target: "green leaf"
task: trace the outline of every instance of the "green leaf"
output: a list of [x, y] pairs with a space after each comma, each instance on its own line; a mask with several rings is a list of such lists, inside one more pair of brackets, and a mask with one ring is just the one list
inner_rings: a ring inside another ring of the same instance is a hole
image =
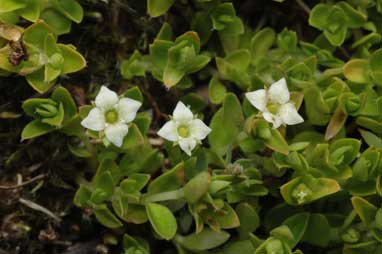
[[342, 1], [338, 3], [338, 4], [344, 12], [348, 18], [348, 20], [347, 25], [351, 28], [358, 28], [365, 24], [367, 20], [367, 16], [363, 13], [353, 8], [351, 5], [344, 1]]
[[130, 56], [128, 60], [126, 60], [122, 61], [120, 69], [121, 69], [121, 73], [124, 78], [127, 79], [131, 79], [134, 77], [143, 77], [145, 76], [146, 68], [146, 64], [143, 60], [141, 55], [138, 50], [135, 50], [133, 54]]
[[143, 136], [136, 124], [133, 123], [129, 128], [129, 131], [123, 140], [122, 149], [130, 149], [140, 145], [143, 145], [145, 141]]
[[142, 224], [147, 222], [148, 220], [147, 216], [146, 209], [144, 206], [132, 204], [129, 204], [128, 206], [128, 210], [126, 215], [124, 218], [125, 221], [129, 223], [138, 224]]
[[227, 90], [223, 83], [219, 81], [217, 75], [214, 75], [211, 79], [209, 83], [209, 97], [211, 102], [215, 104], [219, 104], [222, 103], [225, 97]]
[[154, 77], [160, 81], [163, 81], [163, 73], [167, 63], [168, 57], [168, 50], [172, 47], [174, 43], [170, 41], [157, 39], [150, 45], [149, 49], [150, 53], [150, 60], [152, 63], [152, 70], [151, 70]]
[[330, 195], [337, 192], [341, 189], [340, 185], [335, 180], [326, 178], [314, 178], [310, 176], [306, 176], [302, 177], [298, 177], [291, 180], [287, 183], [281, 186], [280, 189], [281, 194], [286, 202], [291, 205], [301, 205], [312, 202], [323, 197]]
[[107, 197], [109, 197], [113, 194], [114, 188], [114, 180], [112, 175], [110, 171], [106, 171], [104, 172], [99, 174], [95, 176], [93, 180], [94, 186], [96, 189], [100, 189], [104, 192]]
[[68, 121], [74, 117], [77, 113], [77, 107], [71, 95], [67, 89], [61, 86], [58, 86], [54, 91], [51, 96], [53, 100], [57, 102], [61, 102], [63, 104], [64, 112], [64, 122]]
[[166, 207], [165, 206], [154, 203], [150, 203], [146, 204], [146, 210], [148, 218], [156, 233], [165, 239], [168, 240], [172, 239], [175, 235], [177, 231], [177, 222], [174, 216], [170, 210]]
[[238, 216], [235, 211], [229, 204], [225, 202], [224, 205], [224, 206], [216, 215], [216, 212], [214, 210], [211, 215], [211, 216], [215, 216], [217, 222], [222, 229], [227, 229], [236, 228], [240, 226], [240, 221]]
[[10, 12], [23, 8], [24, 8], [28, 5], [25, 2], [17, 0], [6, 0], [4, 1], [0, 1], [0, 12]]
[[105, 204], [100, 204], [102, 205], [97, 205], [94, 209], [94, 213], [97, 220], [103, 225], [109, 228], [118, 228], [123, 226], [123, 225], [119, 219], [115, 216]]
[[76, 156], [80, 158], [89, 158], [93, 155], [92, 154], [88, 149], [84, 147], [74, 146], [69, 143], [67, 145], [70, 152]]
[[56, 128], [55, 127], [41, 122], [41, 121], [37, 119], [35, 120], [34, 120], [25, 126], [23, 130], [21, 135], [22, 139], [21, 138], [22, 141], [28, 139], [34, 138], [48, 133], [54, 130]]
[[148, 187], [148, 193], [152, 194], [169, 191], [175, 190], [182, 186], [182, 184], [184, 180], [184, 163], [180, 163], [177, 165], [172, 169], [168, 171], [163, 173], [158, 177], [153, 180]]
[[260, 225], [260, 219], [254, 207], [248, 203], [244, 202], [242, 203], [238, 204], [235, 209], [240, 221], [240, 227], [238, 228], [239, 234], [245, 238], [246, 238], [248, 233], [254, 232]]
[[367, 83], [369, 82], [369, 78], [368, 74], [369, 72], [369, 68], [368, 61], [367, 61], [363, 59], [352, 59], [343, 66], [343, 72], [345, 77], [349, 80], [356, 83]]
[[36, 110], [41, 104], [56, 105], [56, 102], [53, 100], [49, 98], [32, 98], [24, 101], [22, 105], [22, 108], [27, 115], [33, 117], [37, 116], [36, 115]]
[[54, 8], [69, 19], [77, 23], [79, 23], [82, 21], [84, 13], [82, 8], [80, 4], [75, 0], [51, 0], [52, 3]]
[[[311, 214], [309, 218], [309, 222], [306, 228], [305, 233], [302, 240], [304, 242], [310, 243], [310, 244], [322, 247], [326, 247], [329, 244], [330, 240], [330, 234], [327, 233], [330, 232], [331, 228], [328, 221], [324, 215], [316, 213], [312, 214]], [[319, 237], [316, 236], [321, 236]]]
[[260, 62], [262, 59], [262, 57], [266, 55], [268, 51], [272, 46], [275, 40], [276, 35], [275, 34], [274, 30], [270, 28], [264, 28], [255, 34], [251, 41], [250, 54], [251, 52], [251, 61], [253, 65], [257, 66]]
[[288, 154], [289, 152], [289, 148], [288, 144], [284, 138], [278, 130], [271, 128], [269, 130], [271, 135], [267, 138], [266, 138], [264, 142], [267, 147], [273, 150], [284, 154]]
[[373, 133], [365, 130], [359, 129], [358, 129], [362, 137], [369, 146], [373, 146], [377, 148], [382, 148], [382, 138], [379, 137]]
[[40, 18], [44, 20], [49, 26], [51, 26], [54, 31], [59, 35], [65, 34], [70, 32], [72, 21], [67, 18], [63, 15], [54, 9], [52, 8], [47, 8], [41, 13]]
[[38, 19], [40, 15], [40, 11], [42, 7], [42, 2], [38, 0], [29, 0], [27, 5], [26, 8], [23, 8], [18, 11], [20, 16], [32, 22], [36, 22]]
[[[243, 122], [243, 115], [240, 103], [236, 96], [232, 93], [228, 93], [225, 98], [223, 104], [222, 108], [215, 114], [211, 121], [210, 126], [212, 130], [208, 138], [211, 147], [213, 151], [220, 155], [226, 154], [231, 147], [235, 144], [237, 137], [241, 129]], [[222, 125], [225, 128], [221, 128]]]
[[309, 24], [312, 26], [317, 28], [321, 30], [325, 29], [325, 28], [327, 24], [327, 20], [329, 13], [330, 9], [329, 5], [319, 3], [321, 4], [316, 4], [312, 10], [311, 11], [309, 17]]
[[[38, 21], [33, 24], [26, 29], [23, 34], [23, 39], [24, 43], [29, 44], [33, 47], [40, 49], [43, 49], [44, 47], [45, 40], [44, 39], [50, 34], [55, 35], [55, 34], [51, 27], [49, 27], [46, 23], [42, 21]], [[54, 39], [57, 39], [56, 35]]]
[[201, 172], [190, 180], [183, 188], [184, 192], [185, 199], [190, 203], [194, 203], [196, 202], [208, 191], [211, 180], [210, 178], [210, 174], [207, 172]]
[[123, 195], [121, 191], [116, 191], [118, 192], [114, 193], [112, 200], [112, 206], [114, 210], [114, 211], [118, 216], [120, 218], [125, 221], [127, 221], [128, 216], [129, 204], [129, 198], [124, 195]]
[[366, 200], [360, 197], [352, 197], [351, 201], [354, 208], [361, 220], [367, 225], [369, 225], [373, 223], [377, 212], [377, 208]]
[[91, 190], [88, 186], [81, 184], [77, 191], [76, 192], [73, 201], [74, 204], [79, 207], [85, 207], [87, 206], [87, 202], [90, 200], [91, 194]]
[[64, 58], [64, 60], [61, 71], [62, 71], [62, 74], [66, 74], [76, 72], [86, 67], [86, 61], [84, 57], [79, 53], [77, 52], [73, 46], [61, 44], [58, 44], [59, 47], [61, 51], [61, 53]]
[[214, 231], [208, 228], [207, 228], [200, 232], [201, 233], [195, 234], [195, 233], [184, 237], [179, 235], [176, 236], [175, 239], [176, 242], [185, 248], [194, 251], [200, 251], [212, 249], [223, 244], [224, 243], [228, 240], [230, 236], [227, 232], [223, 231]]
[[300, 213], [290, 217], [283, 222], [283, 225], [286, 225], [291, 231], [293, 235], [293, 239], [288, 240], [287, 242], [284, 238], [284, 242], [288, 244], [291, 249], [293, 249], [302, 238], [308, 225], [310, 214], [308, 213]]
[[147, 8], [149, 15], [153, 17], [157, 17], [162, 15], [167, 12], [170, 7], [174, 4], [175, 0], [147, 0]]
[[380, 86], [382, 86], [382, 63], [381, 59], [382, 55], [382, 49], [378, 49], [372, 54], [369, 61], [371, 78], [372, 78], [374, 82]]
[[173, 37], [173, 32], [172, 28], [170, 24], [166, 22], [164, 22], [160, 30], [157, 35], [156, 39], [161, 40], [163, 40], [172, 41]]
[[49, 90], [54, 84], [53, 82], [45, 82], [45, 71], [44, 73], [45, 68], [42, 68], [30, 74], [26, 75], [27, 82], [37, 91], [40, 93], [43, 93]]

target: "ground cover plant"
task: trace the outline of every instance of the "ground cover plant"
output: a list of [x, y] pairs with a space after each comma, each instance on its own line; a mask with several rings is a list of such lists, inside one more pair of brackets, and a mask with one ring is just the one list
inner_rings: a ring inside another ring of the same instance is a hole
[[82, 254], [86, 253], [161, 254], [213, 253], [218, 254], [375, 254], [382, 253], [382, 1], [377, 0], [320, 1], [282, 0], [0, 0], [0, 253]]

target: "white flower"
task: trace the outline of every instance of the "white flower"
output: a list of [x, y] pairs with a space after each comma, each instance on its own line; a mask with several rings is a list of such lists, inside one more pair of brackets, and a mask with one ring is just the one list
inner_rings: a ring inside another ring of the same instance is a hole
[[283, 78], [278, 81], [274, 83], [267, 89], [261, 89], [251, 92], [246, 93], [245, 95], [249, 102], [261, 112], [265, 120], [272, 123], [274, 128], [278, 128], [281, 124], [291, 125], [298, 124], [304, 122], [304, 120], [298, 113], [294, 104], [290, 100], [290, 95], [285, 78]]
[[138, 110], [142, 104], [138, 101], [128, 98], [119, 98], [117, 94], [106, 87], [102, 86], [95, 100], [95, 105], [96, 107], [91, 110], [88, 115], [80, 124], [84, 127], [94, 131], [103, 131], [108, 141], [119, 147], [121, 146], [129, 128], [128, 123], [132, 122], [136, 116]]
[[181, 102], [178, 102], [173, 114], [172, 120], [168, 121], [158, 132], [158, 135], [170, 141], [175, 142], [175, 144], [179, 144], [180, 148], [187, 154], [191, 157], [191, 152], [200, 141], [204, 139], [212, 130], [199, 119], [196, 119], [190, 109]]

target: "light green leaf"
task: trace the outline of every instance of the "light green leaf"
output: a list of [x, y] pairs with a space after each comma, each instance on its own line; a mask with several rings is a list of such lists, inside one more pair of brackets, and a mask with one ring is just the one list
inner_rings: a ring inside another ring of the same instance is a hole
[[175, 235], [177, 230], [177, 222], [174, 216], [170, 210], [166, 207], [165, 206], [154, 203], [150, 203], [146, 204], [146, 210], [148, 218], [156, 233], [165, 239], [168, 240], [172, 239]]

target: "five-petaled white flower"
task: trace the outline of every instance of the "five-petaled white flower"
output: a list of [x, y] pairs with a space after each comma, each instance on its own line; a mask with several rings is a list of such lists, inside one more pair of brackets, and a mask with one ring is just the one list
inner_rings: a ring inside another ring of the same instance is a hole
[[129, 128], [128, 123], [132, 122], [136, 116], [138, 109], [142, 106], [141, 102], [128, 98], [119, 98], [117, 94], [103, 85], [95, 99], [95, 107], [90, 111], [88, 115], [81, 123], [84, 127], [94, 131], [104, 131], [107, 140], [119, 147], [121, 146]]
[[180, 148], [187, 154], [191, 157], [191, 152], [199, 142], [200, 143], [212, 130], [199, 119], [196, 119], [190, 109], [181, 102], [178, 102], [174, 110], [172, 120], [168, 121], [158, 132], [158, 135], [170, 141], [175, 142], [175, 144], [179, 144]]
[[283, 78], [278, 81], [274, 83], [267, 89], [261, 89], [251, 92], [245, 94], [246, 97], [252, 105], [262, 112], [263, 118], [267, 121], [272, 123], [274, 128], [278, 128], [281, 124], [291, 125], [298, 124], [304, 122], [304, 120], [298, 113], [294, 104], [290, 100], [290, 95], [285, 78]]

